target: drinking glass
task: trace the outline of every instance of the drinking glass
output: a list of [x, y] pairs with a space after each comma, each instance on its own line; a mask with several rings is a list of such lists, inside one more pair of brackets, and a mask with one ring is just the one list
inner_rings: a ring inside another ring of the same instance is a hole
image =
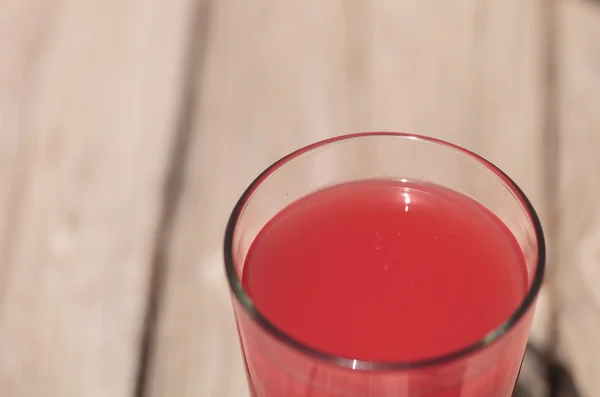
[[[463, 148], [434, 138], [400, 133], [362, 133], [333, 138], [307, 146], [284, 157], [269, 167], [252, 182], [234, 207], [226, 228], [224, 251], [225, 264], [251, 395], [257, 397], [506, 397], [513, 393], [523, 357], [537, 297], [543, 278], [545, 263], [545, 246], [542, 228], [536, 212], [523, 192], [505, 173], [485, 159]], [[265, 224], [281, 210], [298, 199], [319, 189], [339, 183], [384, 178], [428, 182], [457, 191], [479, 202], [497, 216], [514, 235], [524, 255], [528, 276], [527, 293], [511, 316], [476, 343], [451, 353], [418, 361], [376, 362], [335, 356], [308, 346], [284, 332], [264, 316], [243, 287], [241, 279], [246, 256], [253, 241]]]

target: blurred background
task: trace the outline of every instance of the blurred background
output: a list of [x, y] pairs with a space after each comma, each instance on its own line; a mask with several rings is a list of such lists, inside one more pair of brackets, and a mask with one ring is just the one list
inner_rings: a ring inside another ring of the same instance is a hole
[[248, 396], [222, 267], [221, 244], [227, 214], [247, 184], [270, 163], [297, 147], [331, 136], [360, 131], [403, 131], [434, 136], [460, 144], [490, 159], [512, 176], [531, 198], [543, 219], [549, 243], [549, 275], [540, 299], [520, 392], [527, 397], [576, 396], [571, 380], [582, 397], [600, 397], [600, 211], [600, 2], [591, 0], [305, 0], [301, 1], [263, 0], [0, 0], [0, 391], [6, 397], [233, 397]]

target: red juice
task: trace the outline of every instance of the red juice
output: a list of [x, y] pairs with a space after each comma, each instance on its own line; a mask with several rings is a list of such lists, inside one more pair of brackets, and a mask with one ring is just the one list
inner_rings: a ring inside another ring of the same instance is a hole
[[[292, 338], [311, 348], [328, 354], [360, 360], [386, 362], [425, 360], [445, 355], [474, 344], [509, 318], [515, 311], [527, 293], [528, 282], [525, 258], [513, 234], [492, 212], [468, 197], [433, 184], [384, 180], [370, 180], [332, 186], [306, 196], [281, 211], [259, 233], [248, 252], [241, 281], [255, 305], [270, 322]], [[338, 395], [309, 386], [280, 388], [275, 386], [277, 374], [263, 365], [257, 397], [317, 397]], [[478, 394], [466, 393], [461, 385], [432, 396], [482, 397], [495, 396], [496, 382], [506, 382], [501, 369], [478, 375]], [[246, 351], [249, 360], [256, 358], [258, 351]], [[293, 377], [285, 382], [307, 382]], [[515, 372], [514, 364], [504, 372]]]

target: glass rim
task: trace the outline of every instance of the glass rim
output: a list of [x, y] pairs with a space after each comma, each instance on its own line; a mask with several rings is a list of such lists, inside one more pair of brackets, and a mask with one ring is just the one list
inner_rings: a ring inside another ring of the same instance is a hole
[[[316, 142], [296, 150], [281, 158], [265, 169], [246, 189], [233, 208], [226, 226], [224, 242], [224, 258], [226, 275], [230, 289], [246, 314], [265, 331], [285, 345], [297, 351], [335, 366], [352, 370], [385, 371], [392, 371], [425, 368], [459, 360], [484, 349], [500, 339], [512, 329], [534, 304], [541, 287], [545, 271], [546, 251], [544, 235], [540, 220], [533, 206], [521, 188], [502, 170], [481, 156], [465, 148], [440, 139], [415, 134], [394, 132], [364, 132], [337, 136]], [[361, 360], [335, 355], [310, 346], [291, 336], [270, 321], [260, 312], [244, 289], [236, 270], [233, 255], [233, 240], [238, 222], [247, 203], [252, 197], [254, 192], [273, 172], [299, 156], [328, 145], [343, 141], [368, 137], [387, 137], [385, 136], [424, 141], [458, 151], [483, 165], [499, 177], [511, 191], [529, 217], [535, 233], [537, 248], [537, 262], [534, 277], [525, 296], [516, 310], [506, 320], [475, 343], [435, 357], [408, 361], [383, 361]]]

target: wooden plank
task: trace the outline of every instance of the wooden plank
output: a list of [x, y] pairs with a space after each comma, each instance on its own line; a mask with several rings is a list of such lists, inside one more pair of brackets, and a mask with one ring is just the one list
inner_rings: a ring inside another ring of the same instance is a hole
[[148, 385], [147, 397], [178, 396], [235, 397], [248, 394], [222, 265], [221, 247], [224, 227], [230, 209], [247, 184], [272, 161], [295, 148], [315, 140], [352, 131], [369, 130], [405, 130], [447, 138], [490, 156], [514, 176], [541, 206], [541, 84], [538, 35], [540, 4], [535, 0], [496, 2], [462, 1], [440, 13], [433, 1], [308, 1], [288, 3], [266, 0], [247, 3], [231, 0], [213, 2], [207, 59], [198, 88], [201, 92], [180, 203], [168, 255], [168, 270]]
[[247, 184], [264, 168], [283, 154], [311, 141], [347, 130], [344, 94], [344, 52], [344, 40], [342, 2], [282, 2], [266, 0], [249, 3], [226, 0], [212, 3], [206, 60], [199, 83], [201, 95], [196, 114], [196, 128], [190, 150], [183, 192], [168, 254], [167, 284], [165, 290], [151, 371], [148, 377], [147, 396], [178, 396], [235, 397], [247, 395], [246, 383], [222, 267], [221, 248], [225, 221], [233, 205]]
[[379, 0], [375, 2], [372, 46], [370, 50], [372, 84], [374, 93], [371, 103], [373, 118], [372, 122], [378, 129], [408, 131], [429, 135], [449, 140], [473, 150], [495, 162], [522, 185], [535, 204], [543, 210], [542, 185], [540, 170], [542, 162], [543, 76], [541, 29], [541, 1], [535, 0], [498, 2], [494, 1], [460, 0], [443, 12], [435, 12], [440, 5], [437, 1], [407, 0], [403, 1]]
[[560, 150], [558, 179], [560, 188], [558, 213], [559, 217], [559, 266], [557, 272], [557, 285], [560, 289], [559, 324], [560, 348], [561, 357], [569, 364], [584, 396], [597, 396], [600, 389], [600, 364], [597, 359], [600, 354], [600, 158], [600, 31], [600, 3], [591, 1], [563, 0], [559, 2], [558, 71], [560, 99], [559, 105]]
[[188, 1], [83, 0], [17, 1], [0, 1], [0, 221], [0, 390], [6, 396], [91, 397], [131, 397], [135, 383], [139, 341], [146, 298], [150, 264], [161, 203], [163, 182], [168, 160], [181, 85], [180, 78], [186, 35]]

